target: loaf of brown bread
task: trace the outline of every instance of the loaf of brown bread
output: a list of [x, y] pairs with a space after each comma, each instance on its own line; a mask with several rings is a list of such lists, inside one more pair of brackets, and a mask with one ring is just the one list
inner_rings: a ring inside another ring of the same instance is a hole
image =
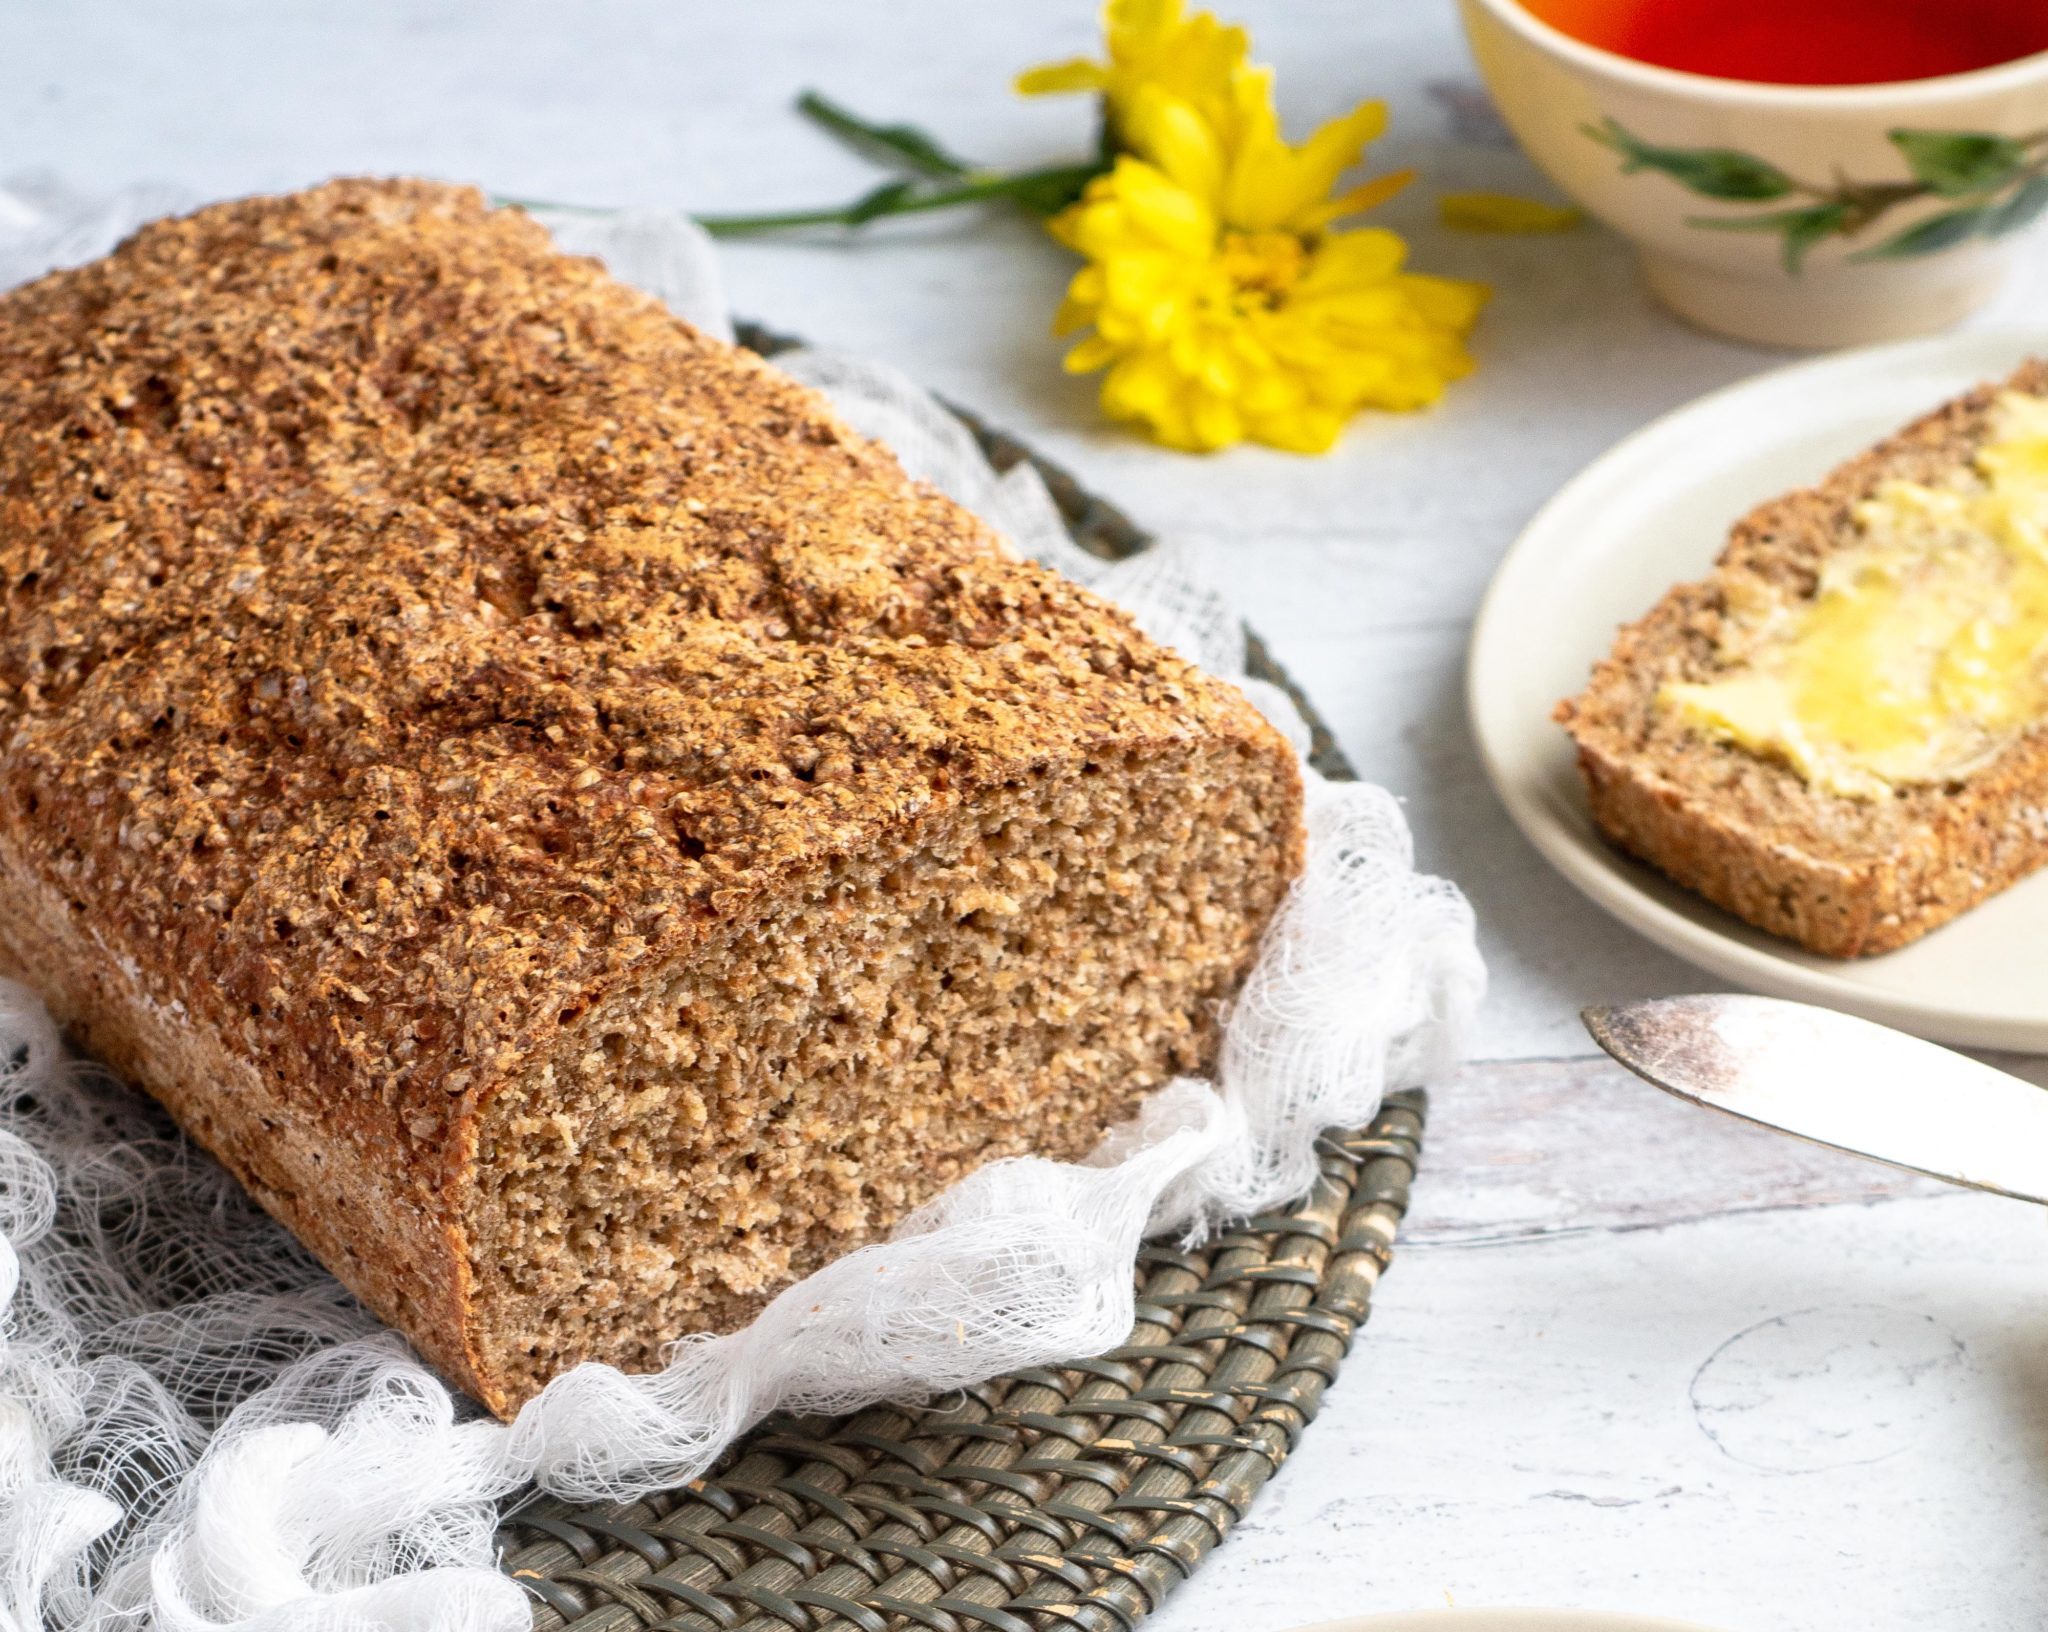
[[586, 1357], [645, 1369], [678, 1334], [732, 1328], [779, 1290], [994, 1156], [1079, 1156], [1152, 1085], [1205, 1062], [1219, 1015], [1301, 860], [1300, 791], [1293, 755], [1243, 698], [1148, 640], [1111, 606], [1029, 562], [840, 423], [821, 399], [552, 246], [536, 223], [439, 184], [348, 181], [151, 225], [106, 259], [0, 296], [0, 959], [40, 990], [82, 1043], [154, 1094], [377, 1312], [498, 1413]]
[[[1759, 607], [1797, 610], [1812, 604], [1828, 563], [1863, 540], [1860, 508], [1892, 482], [1962, 492], [1983, 485], [1972, 467], [2003, 393], [2048, 396], [2048, 364], [2029, 362], [2010, 378], [1947, 403], [1831, 473], [1819, 485], [1766, 502], [1737, 523], [1712, 574], [1674, 588], [1641, 620], [1624, 628], [1582, 695], [1558, 705], [1556, 715], [1574, 740], [1596, 823], [1610, 841], [1749, 922], [1821, 954], [1844, 958], [1888, 952], [1912, 941], [2048, 863], [2048, 734], [2037, 720], [1956, 776], [1880, 789], [1875, 796], [1853, 797], [1814, 783], [1778, 756], [1716, 737], [1660, 703], [1670, 688], [1712, 683], [1728, 674], [1728, 633]], [[1870, 674], [1862, 683], [1876, 689], [1888, 678]]]

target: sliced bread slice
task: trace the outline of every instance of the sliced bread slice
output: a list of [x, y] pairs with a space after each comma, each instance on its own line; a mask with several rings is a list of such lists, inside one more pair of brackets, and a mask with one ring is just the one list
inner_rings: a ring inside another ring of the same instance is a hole
[[1888, 787], [1881, 797], [1843, 795], [1809, 779], [1783, 757], [1706, 730], [1663, 702], [1668, 686], [1710, 683], [1731, 672], [1726, 651], [1734, 624], [1767, 599], [1794, 610], [1814, 599], [1827, 560], [1862, 540], [1858, 508], [1891, 481], [1940, 486], [1965, 479], [2003, 392], [2048, 395], [2048, 362], [2034, 359], [2009, 378], [1947, 403], [1833, 472], [1820, 485], [1766, 502], [1737, 523], [1711, 575], [1673, 588], [1643, 619], [1624, 627], [1583, 693], [1558, 705], [1554, 715], [1574, 739], [1595, 822], [1610, 842], [1752, 924], [1822, 954], [1846, 959], [1902, 947], [2048, 862], [2048, 728], [2021, 729], [1953, 779]]

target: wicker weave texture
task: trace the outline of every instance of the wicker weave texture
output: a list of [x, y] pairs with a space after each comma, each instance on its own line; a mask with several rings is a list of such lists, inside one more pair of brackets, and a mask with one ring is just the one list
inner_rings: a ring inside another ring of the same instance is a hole
[[771, 1418], [710, 1477], [632, 1504], [583, 1508], [540, 1497], [507, 1516], [501, 1535], [504, 1565], [535, 1597], [535, 1632], [685, 1632], [894, 1632], [919, 1626], [939, 1632], [1122, 1632], [1150, 1612], [1234, 1526], [1314, 1417], [1388, 1264], [1418, 1155], [1425, 1106], [1419, 1094], [1395, 1094], [1369, 1131], [1322, 1140], [1319, 1183], [1298, 1208], [1249, 1220], [1193, 1253], [1149, 1245], [1139, 1258], [1137, 1319], [1127, 1342], [1091, 1360], [1018, 1372], [921, 1408], [885, 1406], [833, 1421]]

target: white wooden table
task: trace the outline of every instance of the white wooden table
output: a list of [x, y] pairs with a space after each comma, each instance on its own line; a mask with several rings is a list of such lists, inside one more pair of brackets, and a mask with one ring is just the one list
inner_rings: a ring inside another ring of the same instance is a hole
[[[1376, 162], [1420, 165], [1426, 181], [1389, 214], [1415, 237], [1419, 264], [1494, 282], [1478, 374], [1431, 416], [1366, 424], [1322, 462], [1249, 451], [1197, 462], [1150, 450], [1100, 426], [1088, 384], [1063, 377], [1044, 329], [1069, 263], [1028, 226], [994, 217], [922, 222], [858, 244], [750, 244], [728, 261], [738, 308], [813, 339], [884, 357], [1034, 442], [1155, 530], [1189, 537], [1321, 706], [1361, 770], [1405, 797], [1425, 864], [1455, 877], [1478, 906], [1496, 989], [1466, 1072], [1438, 1093], [1417, 1207], [1373, 1323], [1315, 1429], [1243, 1530], [1153, 1623], [1163, 1632], [1272, 1628], [1370, 1609], [1513, 1602], [1644, 1609], [1739, 1629], [2034, 1629], [2048, 1623], [2048, 1232], [2032, 1208], [1949, 1191], [1691, 1113], [1587, 1056], [1577, 1005], [1705, 984], [1579, 901], [1509, 829], [1485, 790], [1461, 715], [1463, 633], [1492, 562], [1541, 498], [1588, 457], [1654, 413], [1775, 359], [1685, 332], [1647, 305], [1621, 246], [1597, 231], [1532, 240], [1451, 239], [1430, 222], [1435, 190], [1537, 185], [1486, 115], [1445, 0], [1246, 0], [1231, 11], [1250, 22], [1296, 125], [1372, 93], [1391, 100], [1395, 125]], [[209, 195], [290, 186], [343, 170], [473, 177], [511, 195], [724, 209], [831, 201], [870, 178], [787, 113], [795, 90], [813, 83], [872, 113], [922, 117], [989, 162], [1036, 162], [1077, 148], [1086, 118], [1079, 105], [1018, 102], [1004, 88], [1016, 67], [1090, 45], [1090, 0], [988, 6], [720, 0], [353, 0], [347, 7], [272, 0], [14, 0], [0, 11], [0, 168], [48, 167], [88, 187], [157, 177]], [[2003, 304], [2009, 316], [2036, 309], [2048, 268], [2038, 254]]]

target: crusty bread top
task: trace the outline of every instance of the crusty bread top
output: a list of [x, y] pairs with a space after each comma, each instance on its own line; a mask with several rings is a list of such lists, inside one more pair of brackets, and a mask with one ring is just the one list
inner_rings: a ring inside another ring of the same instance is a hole
[[[2030, 360], [2007, 381], [1987, 384], [1937, 409], [1839, 467], [1814, 488], [1793, 492], [1759, 506], [1735, 525], [1712, 575], [1674, 588], [1642, 620], [1623, 628], [1582, 695], [1559, 705], [1557, 715], [1579, 744], [1638, 777], [1712, 802], [1725, 826], [1748, 829], [1766, 844], [1787, 844], [1812, 857], [1848, 862], [1886, 854], [1941, 823], [1950, 796], [1940, 787], [1905, 788], [1882, 800], [1853, 799], [1812, 788], [1794, 769], [1735, 744], [1716, 741], [1656, 705], [1667, 683], [1711, 681], [1726, 673], [1720, 644], [1733, 579], [1751, 577], [1788, 600], [1811, 597], [1825, 556], [1858, 541], [1855, 507], [1890, 479], [1936, 484], [1968, 465], [1984, 435], [1992, 404], [2004, 390], [2048, 394], [2048, 361]], [[2048, 751], [2048, 733], [2027, 732], [1971, 777], [1972, 786], [1991, 787]]]
[[1247, 703], [1140, 636], [1119, 612], [1030, 563], [840, 423], [818, 397], [553, 247], [539, 225], [465, 190], [418, 182], [339, 181], [298, 195], [225, 204], [145, 228], [107, 259], [0, 296], [0, 841], [75, 901], [110, 954], [135, 960], [157, 999], [217, 1028], [290, 1094], [384, 1098], [404, 1139], [434, 1142], [453, 1110], [629, 972], [680, 948], [796, 869], [988, 784], [1110, 744], [1139, 749], [1211, 732], [1277, 744]]

